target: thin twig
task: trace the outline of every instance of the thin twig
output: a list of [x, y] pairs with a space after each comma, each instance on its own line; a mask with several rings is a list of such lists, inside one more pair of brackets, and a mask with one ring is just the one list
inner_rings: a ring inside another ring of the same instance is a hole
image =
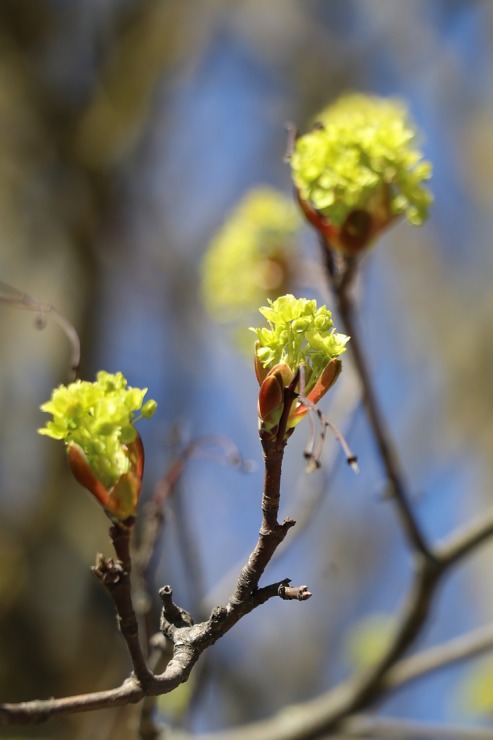
[[490, 510], [462, 528], [454, 532], [437, 546], [436, 551], [436, 557], [442, 562], [449, 566], [467, 556], [481, 544], [490, 538], [493, 534], [493, 509]]
[[468, 660], [493, 649], [493, 625], [489, 624], [433, 647], [422, 651], [398, 662], [387, 674], [384, 684], [386, 690], [394, 690], [426, 675], [462, 661]]
[[70, 380], [76, 377], [80, 362], [80, 339], [73, 325], [61, 314], [57, 310], [52, 304], [38, 301], [27, 294], [13, 287], [0, 280], [0, 303], [11, 306], [32, 311], [37, 314], [37, 324], [38, 328], [43, 328], [45, 324], [46, 315], [50, 315], [63, 331], [68, 339], [71, 347], [70, 374]]
[[130, 575], [131, 571], [130, 544], [130, 531], [115, 525], [110, 530], [110, 535], [118, 558], [116, 562], [112, 560], [99, 555], [93, 571], [106, 588], [115, 605], [119, 627], [128, 649], [136, 678], [143, 687], [147, 686], [152, 679], [152, 674], [148, 667], [140, 644], [138, 622], [132, 599]]
[[299, 372], [297, 372], [289, 386], [284, 389], [284, 406], [278, 425], [276, 436], [272, 438], [270, 433], [264, 436], [260, 433], [263, 450], [265, 467], [264, 486], [262, 497], [262, 522], [258, 541], [247, 562], [242, 569], [235, 592], [228, 603], [229, 607], [234, 609], [236, 604], [241, 604], [245, 597], [257, 589], [261, 577], [267, 565], [273, 556], [275, 551], [285, 538], [289, 530], [295, 523], [294, 519], [287, 518], [280, 524], [277, 519], [279, 510], [281, 475], [284, 451], [287, 441], [286, 436], [287, 422], [292, 403], [297, 396], [295, 391], [299, 378]]
[[338, 738], [361, 738], [367, 740], [374, 738], [378, 740], [390, 739], [399, 740], [491, 740], [493, 733], [492, 728], [433, 724], [407, 720], [379, 717], [375, 718], [363, 716], [359, 716], [350, 720], [343, 731], [339, 733]]

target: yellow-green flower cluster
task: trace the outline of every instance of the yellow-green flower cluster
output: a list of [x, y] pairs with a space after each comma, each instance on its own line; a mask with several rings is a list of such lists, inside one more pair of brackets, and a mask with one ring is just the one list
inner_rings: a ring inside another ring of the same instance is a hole
[[293, 374], [302, 364], [305, 369], [305, 395], [309, 396], [311, 390], [328, 364], [343, 353], [349, 337], [334, 332], [331, 312], [325, 306], [317, 307], [316, 300], [298, 299], [289, 294], [269, 302], [269, 306], [260, 308], [260, 313], [268, 320], [269, 328], [253, 328], [252, 331], [257, 335], [256, 354], [263, 367], [269, 369], [285, 364]]
[[399, 101], [360, 94], [347, 94], [317, 116], [317, 123], [311, 131], [297, 139], [291, 161], [293, 179], [302, 201], [309, 203], [335, 227], [340, 227], [352, 211], [365, 211], [375, 218], [378, 225], [374, 232], [388, 224], [395, 217], [402, 214], [411, 224], [420, 225], [427, 217], [432, 196], [424, 184], [431, 176], [431, 164], [423, 159], [415, 143], [415, 132], [409, 122], [406, 107]]
[[209, 312], [216, 320], [229, 322], [243, 319], [269, 297], [274, 298], [285, 292], [290, 275], [289, 262], [292, 256], [294, 237], [301, 221], [292, 200], [273, 188], [263, 186], [251, 190], [237, 206], [211, 242], [204, 259], [202, 273], [202, 290], [205, 304]]
[[156, 410], [157, 403], [152, 399], [144, 403], [144, 399], [147, 389], [128, 387], [127, 381], [121, 372], [112, 374], [101, 370], [97, 375], [96, 382], [76, 381], [66, 386], [62, 385], [54, 390], [50, 400], [41, 406], [41, 410], [50, 413], [53, 417], [39, 433], [65, 442], [67, 446], [73, 443], [80, 446], [96, 478], [108, 489], [112, 487], [122, 475], [129, 471], [130, 462], [126, 447], [136, 439], [137, 433], [134, 424], [140, 418], [150, 418]]

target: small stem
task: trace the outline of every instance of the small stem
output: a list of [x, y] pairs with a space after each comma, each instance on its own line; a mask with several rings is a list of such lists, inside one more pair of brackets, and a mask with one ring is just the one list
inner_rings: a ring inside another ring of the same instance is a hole
[[277, 522], [280, 502], [280, 489], [283, 457], [287, 439], [287, 423], [292, 403], [297, 396], [295, 389], [300, 377], [298, 370], [289, 386], [284, 389], [284, 407], [275, 438], [260, 433], [265, 463], [264, 489], [262, 496], [262, 522], [257, 543], [248, 560], [241, 571], [235, 592], [231, 598], [229, 604], [231, 608], [235, 609], [251, 594], [258, 589], [258, 584], [263, 573], [278, 547], [285, 538], [289, 529], [295, 525], [295, 521], [289, 518], [285, 519], [282, 523]]
[[94, 571], [106, 587], [115, 605], [119, 627], [127, 645], [135, 674], [140, 684], [144, 687], [151, 681], [153, 676], [147, 665], [140, 643], [138, 621], [133, 605], [130, 576], [131, 570], [130, 541], [130, 530], [114, 525], [110, 530], [110, 534], [118, 560], [117, 562], [100, 558]]
[[284, 448], [277, 449], [274, 445], [271, 449], [264, 444], [264, 458], [265, 462], [264, 487], [262, 498], [262, 523], [261, 530], [263, 534], [276, 529], [279, 526], [277, 518], [280, 504], [280, 485]]
[[291, 519], [286, 519], [281, 525], [277, 520], [280, 498], [280, 485], [284, 445], [279, 445], [276, 441], [268, 443], [263, 441], [265, 464], [264, 490], [262, 497], [262, 523], [257, 543], [248, 560], [241, 571], [235, 592], [230, 601], [231, 607], [240, 604], [257, 589], [261, 577], [277, 548], [284, 539], [288, 531], [296, 523]]
[[403, 659], [396, 663], [387, 674], [384, 683], [385, 690], [394, 691], [402, 686], [422, 678], [424, 676], [450, 666], [473, 658], [493, 649], [493, 624], [487, 624], [470, 632], [451, 639]]
[[491, 538], [493, 534], [493, 510], [490, 509], [475, 520], [449, 535], [446, 539], [437, 546], [436, 550], [438, 559], [447, 567], [467, 556], [479, 546]]

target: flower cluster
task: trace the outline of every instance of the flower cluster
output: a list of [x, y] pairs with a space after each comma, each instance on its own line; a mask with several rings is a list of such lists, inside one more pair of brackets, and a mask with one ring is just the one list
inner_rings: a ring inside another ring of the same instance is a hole
[[[269, 302], [269, 306], [260, 308], [260, 313], [268, 320], [269, 328], [252, 328], [257, 337], [255, 348], [255, 368], [260, 387], [259, 398], [259, 416], [261, 429], [270, 433], [275, 433], [284, 410], [285, 390], [293, 381], [298, 372], [303, 368], [304, 380], [303, 396], [312, 404], [316, 404], [336, 380], [341, 370], [341, 362], [337, 358], [344, 352], [348, 337], [334, 332], [331, 312], [324, 306], [318, 308], [315, 300], [298, 299], [289, 294]], [[291, 429], [310, 411], [302, 402], [294, 399], [288, 414], [286, 429]]]
[[94, 383], [78, 380], [66, 386], [61, 385], [53, 391], [50, 401], [43, 404], [40, 409], [54, 416], [39, 433], [65, 442], [70, 466], [76, 478], [97, 498], [107, 511], [117, 519], [123, 520], [135, 513], [140, 488], [143, 469], [143, 452], [139, 436], [133, 424], [141, 418], [150, 418], [157, 408], [154, 400], [143, 401], [147, 390], [129, 387], [122, 373], [111, 374], [101, 370]]
[[331, 106], [320, 113], [313, 129], [297, 139], [291, 160], [292, 174], [300, 202], [308, 219], [324, 232], [332, 246], [347, 252], [353, 252], [368, 246], [378, 233], [399, 216], [404, 216], [411, 224], [420, 225], [426, 220], [432, 200], [431, 194], [424, 184], [431, 176], [431, 164], [423, 159], [415, 144], [415, 133], [409, 122], [406, 107], [398, 101], [359, 94], [349, 94], [342, 97]]
[[290, 198], [270, 187], [265, 186], [252, 189], [238, 205], [213, 239], [204, 258], [202, 273], [202, 290], [205, 304], [209, 312], [216, 320], [229, 322], [243, 319], [268, 297], [274, 298], [284, 292], [290, 280], [290, 263], [294, 249], [294, 237], [300, 224], [296, 208]]

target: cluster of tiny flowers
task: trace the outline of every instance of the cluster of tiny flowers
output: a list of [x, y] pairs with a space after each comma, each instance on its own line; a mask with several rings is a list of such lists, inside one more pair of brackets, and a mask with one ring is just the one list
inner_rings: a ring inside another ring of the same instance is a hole
[[141, 418], [149, 418], [154, 414], [157, 405], [154, 400], [143, 401], [147, 390], [129, 387], [122, 373], [111, 374], [101, 370], [97, 375], [96, 382], [76, 381], [66, 386], [61, 385], [53, 391], [50, 401], [43, 404], [40, 409], [54, 416], [39, 433], [65, 442], [67, 446], [73, 443], [80, 446], [85, 455], [93, 473], [104, 486], [111, 488], [121, 476], [129, 471], [130, 462], [126, 446], [136, 440], [137, 432], [133, 424]]
[[294, 237], [300, 225], [300, 219], [293, 201], [277, 190], [265, 186], [251, 190], [237, 206], [211, 242], [204, 258], [202, 273], [202, 289], [205, 305], [212, 317], [220, 321], [231, 321], [243, 319], [269, 297], [276, 297], [284, 292], [289, 281], [289, 263], [293, 253]]
[[336, 227], [340, 227], [352, 211], [361, 210], [374, 214], [382, 223], [402, 214], [413, 225], [420, 225], [427, 217], [432, 198], [431, 194], [424, 184], [431, 176], [431, 164], [422, 159], [422, 154], [415, 145], [415, 133], [409, 122], [406, 107], [397, 101], [360, 94], [348, 94], [320, 113], [312, 130], [297, 139], [291, 161], [293, 179], [301, 199], [311, 205]]
[[270, 328], [252, 328], [257, 337], [256, 354], [263, 368], [270, 369], [278, 365], [287, 365], [293, 373], [303, 364], [305, 371], [305, 395], [308, 395], [327, 365], [345, 351], [348, 337], [334, 332], [331, 312], [325, 306], [317, 307], [316, 300], [298, 299], [289, 294], [269, 302], [269, 306], [259, 309], [261, 314], [267, 319]]

